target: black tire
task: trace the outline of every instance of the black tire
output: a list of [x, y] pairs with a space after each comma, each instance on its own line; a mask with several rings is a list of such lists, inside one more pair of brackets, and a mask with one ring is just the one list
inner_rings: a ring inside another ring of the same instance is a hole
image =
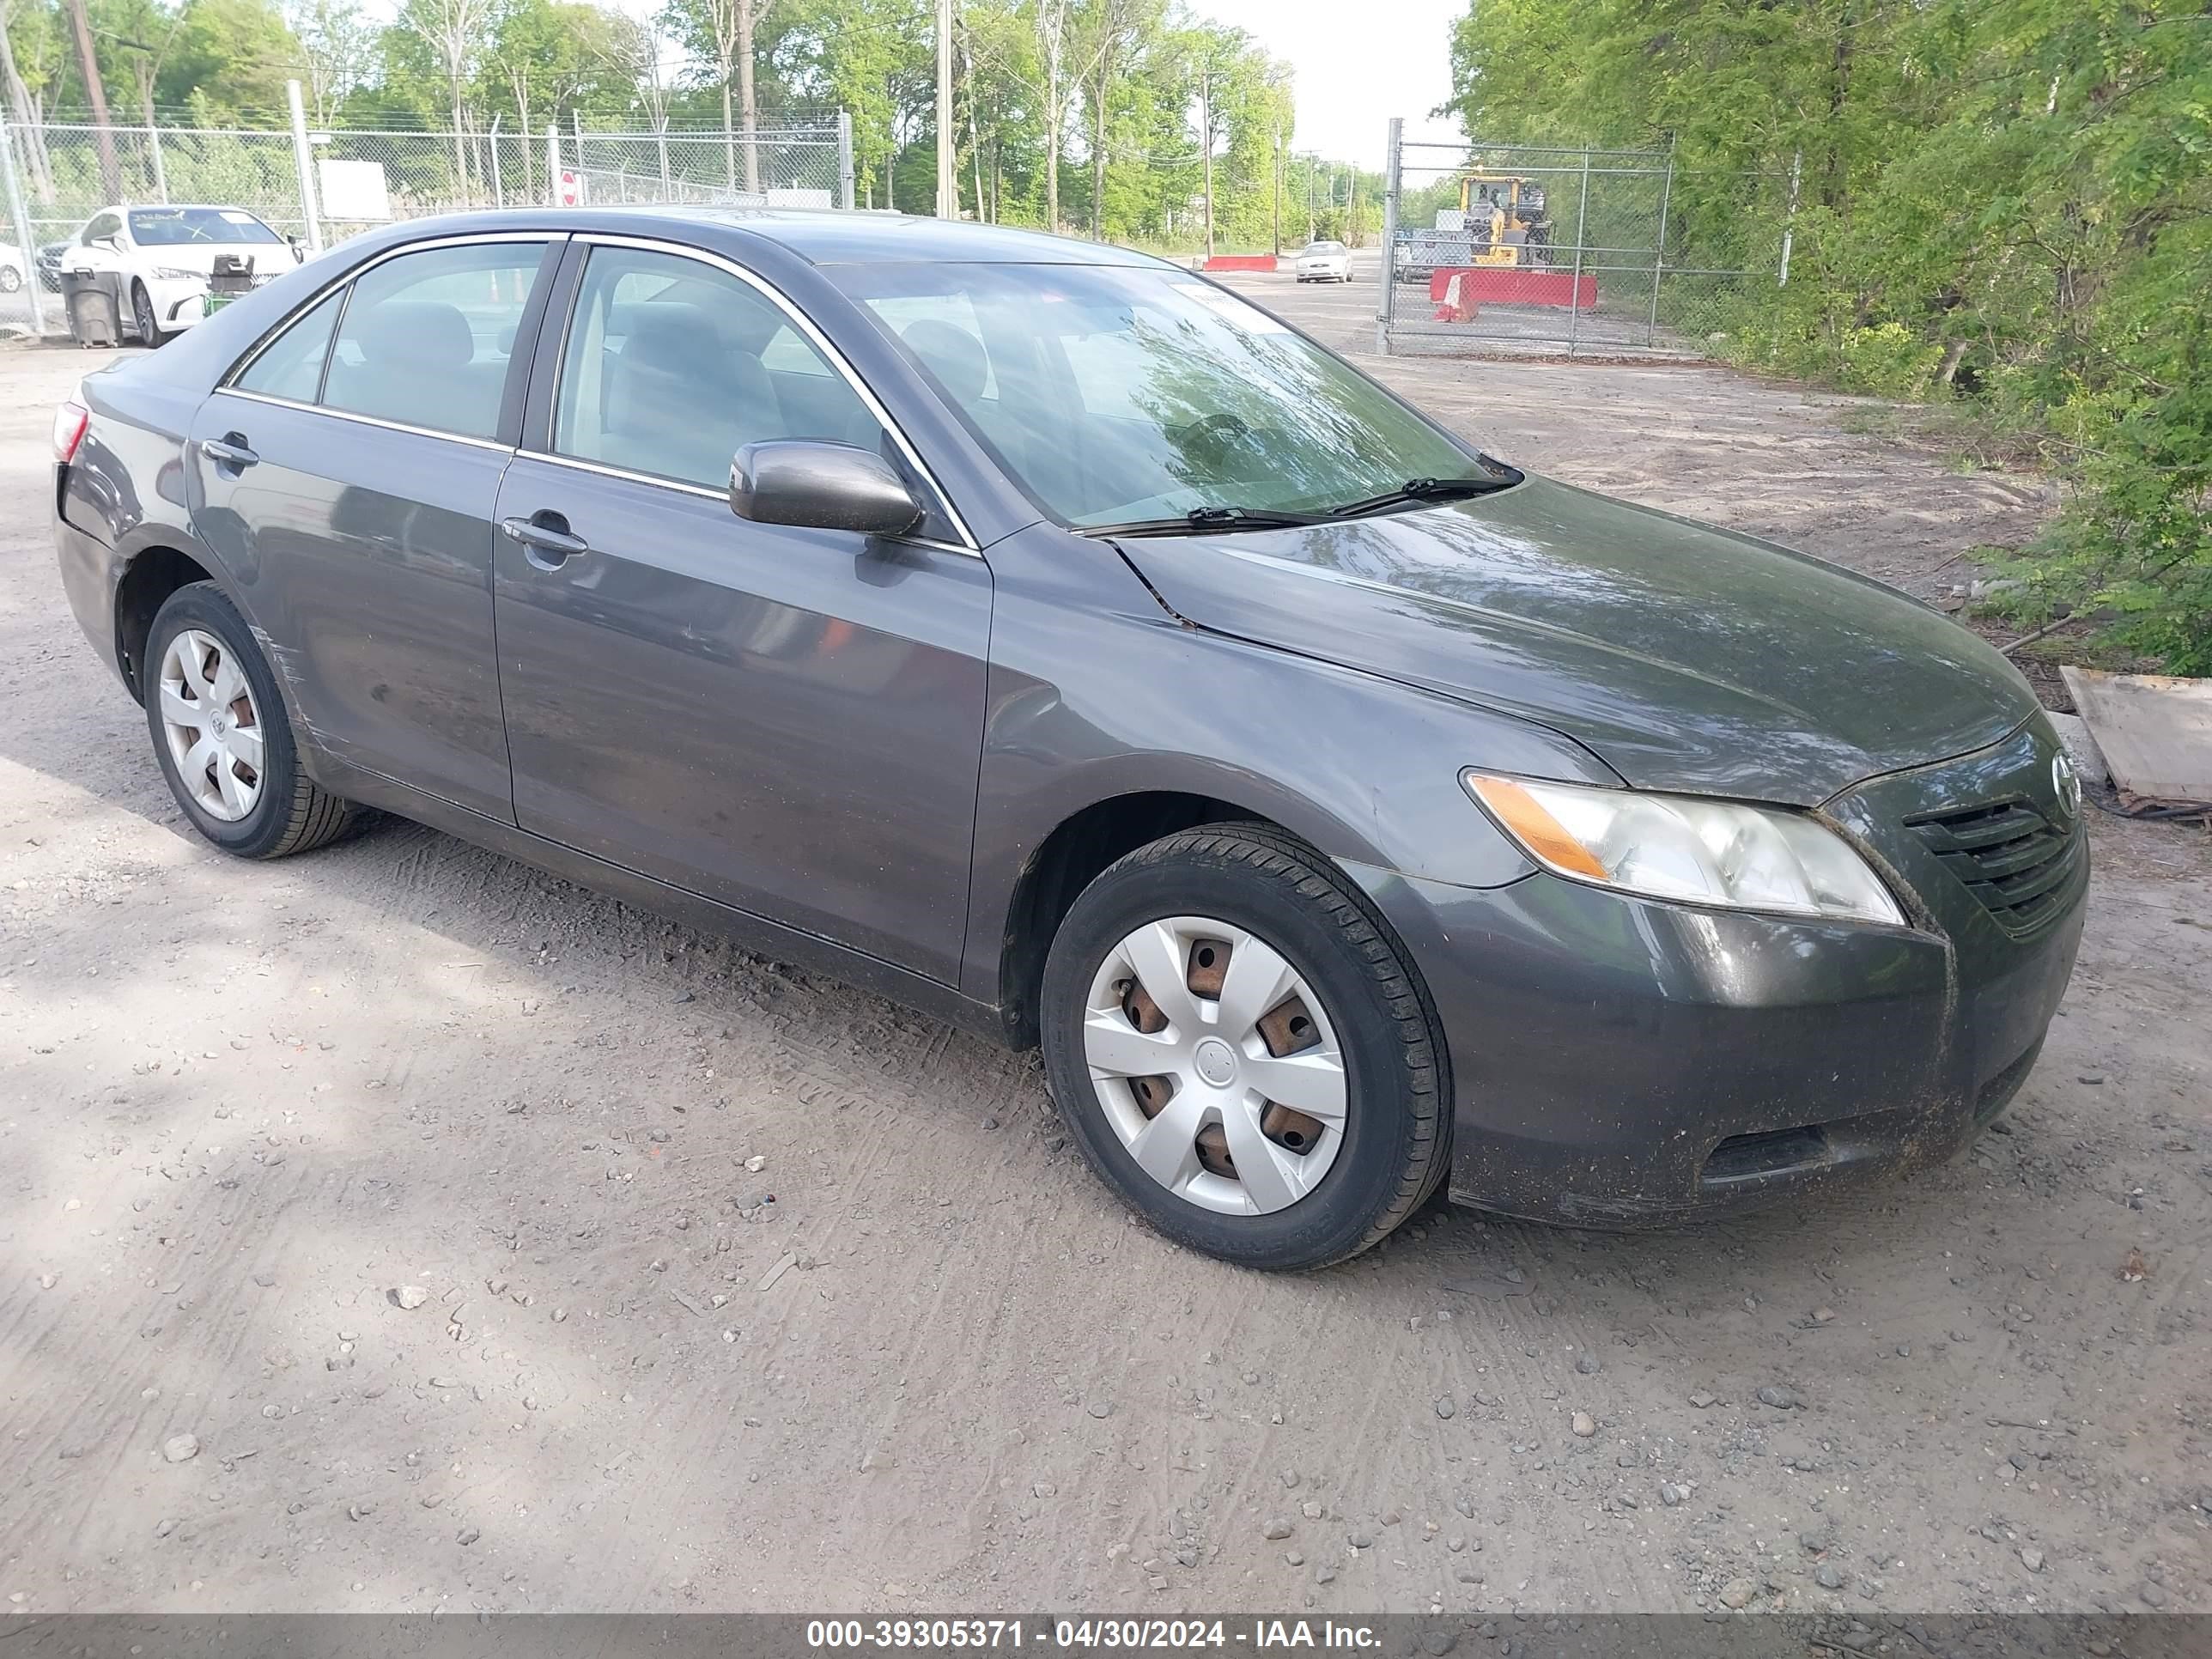
[[163, 337], [155, 316], [149, 293], [142, 282], [134, 281], [131, 291], [133, 320], [143, 343], [149, 347], [156, 347], [161, 344]]
[[[1072, 905], [1050, 947], [1041, 993], [1041, 1037], [1048, 1087], [1079, 1146], [1096, 1170], [1160, 1233], [1189, 1248], [1237, 1265], [1271, 1271], [1311, 1270], [1370, 1248], [1413, 1213], [1441, 1178], [1447, 1159], [1449, 1113], [1444, 1051], [1427, 996], [1394, 933], [1364, 896], [1310, 846], [1270, 826], [1243, 823], [1203, 826], [1161, 839], [1127, 854], [1095, 879]], [[1348, 1107], [1342, 1145], [1334, 1162], [1308, 1195], [1271, 1214], [1221, 1214], [1178, 1197], [1141, 1170], [1105, 1117], [1085, 1059], [1081, 1022], [1094, 975], [1121, 940], [1146, 921], [1184, 914], [1216, 917], [1260, 935], [1283, 954], [1319, 995], [1346, 1061]]]
[[[273, 859], [326, 845], [355, 826], [360, 809], [315, 785], [301, 767], [279, 688], [247, 625], [228, 598], [211, 581], [181, 586], [160, 607], [149, 632], [140, 677], [149, 732], [162, 775], [193, 828], [214, 846], [243, 859]], [[165, 732], [159, 696], [161, 669], [173, 640], [186, 628], [197, 629], [215, 639], [241, 670], [250, 689], [253, 711], [263, 732], [263, 766], [258, 798], [241, 818], [228, 821], [209, 813], [191, 796], [179, 774]]]

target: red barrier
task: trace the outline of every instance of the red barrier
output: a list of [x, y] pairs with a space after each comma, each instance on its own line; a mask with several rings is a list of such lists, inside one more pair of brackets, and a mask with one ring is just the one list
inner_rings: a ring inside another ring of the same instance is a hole
[[1233, 270], [1255, 271], [1274, 271], [1279, 268], [1276, 256], [1244, 256], [1217, 255], [1205, 260], [1200, 269], [1210, 271]]
[[[1463, 307], [1482, 303], [1522, 304], [1594, 310], [1597, 303], [1597, 280], [1594, 274], [1576, 277], [1572, 273], [1517, 266], [1439, 268], [1431, 275], [1430, 298], [1438, 303], [1454, 300]], [[1450, 284], [1455, 277], [1462, 279], [1456, 296], [1451, 294]]]

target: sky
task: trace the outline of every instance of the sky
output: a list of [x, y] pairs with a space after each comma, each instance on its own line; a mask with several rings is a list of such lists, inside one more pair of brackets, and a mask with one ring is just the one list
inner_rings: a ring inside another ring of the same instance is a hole
[[1459, 138], [1456, 123], [1427, 114], [1450, 95], [1448, 45], [1450, 25], [1468, 9], [1468, 0], [1191, 0], [1193, 12], [1243, 29], [1296, 72], [1297, 129], [1292, 148], [1380, 171], [1384, 160], [1388, 120], [1394, 115], [1405, 116], [1407, 137]]

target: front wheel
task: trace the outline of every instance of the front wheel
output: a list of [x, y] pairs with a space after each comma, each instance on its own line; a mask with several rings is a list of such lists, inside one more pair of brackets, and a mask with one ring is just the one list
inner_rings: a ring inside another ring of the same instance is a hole
[[1235, 1264], [1276, 1271], [1314, 1268], [1348, 1257], [1379, 1241], [1417, 1207], [1442, 1171], [1448, 1125], [1442, 1051], [1425, 998], [1401, 948], [1373, 907], [1322, 855], [1277, 830], [1244, 823], [1200, 827], [1133, 851], [1098, 877], [1069, 909], [1048, 954], [1040, 1007], [1045, 1065], [1053, 1097], [1091, 1164], [1155, 1228], [1176, 1242]]
[[157, 347], [161, 343], [162, 337], [149, 293], [143, 283], [133, 282], [131, 298], [134, 322], [143, 342], [149, 347]]
[[277, 686], [242, 616], [215, 584], [202, 581], [177, 589], [156, 613], [148, 641], [143, 679], [146, 713], [159, 763], [175, 798], [198, 833], [221, 849], [245, 858], [269, 859], [316, 848], [340, 836], [354, 821], [354, 807], [316, 786], [301, 767]]
[[23, 285], [23, 277], [21, 272], [13, 266], [0, 266], [0, 293], [13, 294], [20, 290]]

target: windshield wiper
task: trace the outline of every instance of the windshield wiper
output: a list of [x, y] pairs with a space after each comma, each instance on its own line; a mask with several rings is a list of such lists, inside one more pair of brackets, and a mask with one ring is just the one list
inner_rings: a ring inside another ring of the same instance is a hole
[[1078, 532], [1088, 536], [1201, 535], [1247, 530], [1303, 526], [1323, 522], [1333, 514], [1299, 513], [1231, 506], [1195, 507], [1182, 516], [1080, 527]]
[[1326, 516], [1331, 518], [1353, 517], [1408, 503], [1441, 501], [1486, 493], [1503, 488], [1517, 480], [1516, 475], [1449, 478], [1423, 477], [1409, 479], [1402, 488], [1331, 508]]

